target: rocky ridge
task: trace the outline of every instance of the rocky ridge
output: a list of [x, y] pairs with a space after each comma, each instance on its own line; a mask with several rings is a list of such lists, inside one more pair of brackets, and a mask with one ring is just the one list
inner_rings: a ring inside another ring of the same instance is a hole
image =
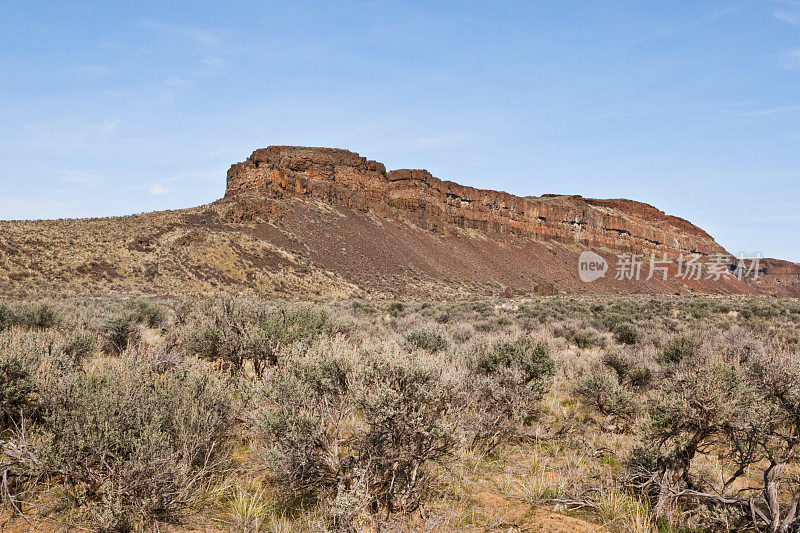
[[387, 172], [384, 165], [342, 149], [273, 146], [255, 151], [246, 161], [232, 165], [227, 175], [226, 198], [231, 199], [254, 194], [278, 198], [297, 197], [314, 198], [383, 216], [401, 217], [433, 232], [446, 225], [568, 243], [576, 243], [592, 248], [605, 248], [613, 251], [674, 256], [693, 253], [707, 255], [725, 252], [707, 233], [683, 219], [668, 215], [650, 205], [629, 200], [601, 200], [572, 196], [548, 195], [541, 197], [519, 197], [503, 192], [478, 189], [438, 179], [425, 170], [395, 170]]

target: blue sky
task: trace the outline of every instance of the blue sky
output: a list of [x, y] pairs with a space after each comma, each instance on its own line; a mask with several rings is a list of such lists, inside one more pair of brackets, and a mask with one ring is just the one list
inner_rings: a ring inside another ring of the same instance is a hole
[[637, 199], [700, 225], [733, 253], [747, 251], [800, 262], [800, 1], [692, 1], [404, 2], [376, 1], [220, 3], [144, 2], [1, 2], [0, 9], [0, 215], [1, 219], [105, 216], [192, 206], [216, 200], [223, 194], [227, 167], [262, 146], [280, 144], [343, 147], [385, 163], [388, 168], [426, 168], [437, 176], [473, 186], [504, 190], [517, 194], [570, 193], [592, 197]]

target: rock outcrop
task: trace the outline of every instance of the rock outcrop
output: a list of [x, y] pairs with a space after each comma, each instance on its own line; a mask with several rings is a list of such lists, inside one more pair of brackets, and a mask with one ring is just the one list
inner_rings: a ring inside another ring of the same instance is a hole
[[423, 228], [436, 230], [448, 225], [531, 238], [578, 244], [620, 253], [628, 252], [673, 257], [683, 254], [697, 253], [706, 255], [725, 252], [705, 231], [680, 218], [670, 216], [650, 205], [629, 200], [599, 200], [574, 196], [546, 195], [542, 197], [519, 197], [503, 192], [477, 189], [438, 179], [425, 170], [395, 170], [387, 172], [384, 165], [343, 149], [273, 146], [255, 151], [246, 161], [232, 165], [227, 175], [226, 199], [254, 195], [266, 195], [273, 198], [307, 197], [385, 216], [401, 217]]

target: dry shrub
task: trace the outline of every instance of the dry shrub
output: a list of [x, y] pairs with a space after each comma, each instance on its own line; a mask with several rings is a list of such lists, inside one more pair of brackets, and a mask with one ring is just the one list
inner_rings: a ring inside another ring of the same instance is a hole
[[628, 421], [632, 420], [638, 411], [638, 403], [634, 394], [621, 384], [617, 375], [601, 367], [582, 376], [574, 385], [573, 392], [587, 404], [603, 415], [609, 417], [617, 417]]
[[406, 334], [404, 338], [406, 346], [409, 350], [413, 350], [417, 349], [424, 350], [431, 352], [437, 352], [446, 350], [449, 344], [443, 333], [438, 330], [432, 329], [417, 329]]
[[0, 332], [13, 326], [18, 326], [29, 329], [48, 329], [58, 325], [61, 320], [61, 315], [55, 305], [46, 301], [41, 301], [37, 302], [25, 302], [9, 305], [0, 302]]
[[621, 323], [614, 328], [614, 339], [621, 344], [633, 345], [639, 342], [640, 336], [641, 335], [639, 329], [631, 323]]
[[190, 324], [182, 333], [181, 345], [188, 350], [207, 360], [219, 361], [234, 374], [242, 372], [246, 362], [251, 362], [256, 376], [261, 376], [266, 368], [276, 363], [282, 347], [298, 342], [308, 343], [322, 337], [328, 337], [349, 331], [349, 326], [333, 319], [327, 311], [318, 307], [304, 306], [288, 309], [269, 310], [255, 302], [238, 299], [221, 299], [212, 301], [190, 320]]
[[62, 502], [66, 509], [72, 508], [80, 518], [103, 530], [131, 530], [153, 521], [175, 518], [203, 478], [218, 469], [223, 456], [225, 432], [232, 422], [235, 404], [230, 387], [225, 380], [199, 366], [189, 364], [159, 374], [146, 363], [129, 357], [106, 361], [91, 368], [86, 372], [65, 372], [52, 386], [39, 390], [44, 414], [41, 422], [32, 429], [36, 434], [35, 461], [28, 468], [54, 485], [62, 485], [70, 498]]
[[1, 352], [0, 357], [0, 437], [2, 437], [2, 431], [11, 428], [19, 426], [27, 418], [31, 418], [33, 412], [38, 408], [38, 392], [33, 373], [17, 355], [11, 352]]
[[315, 354], [284, 359], [263, 384], [262, 398], [255, 416], [255, 431], [267, 444], [267, 458], [278, 481], [289, 488], [294, 498], [314, 501], [328, 509], [332, 526], [349, 529], [367, 513], [414, 511], [425, 496], [430, 474], [429, 463], [442, 461], [451, 455], [455, 444], [452, 414], [456, 410], [458, 389], [440, 369], [412, 357], [373, 355], [356, 367], [352, 354]]
[[467, 379], [468, 417], [465, 426], [470, 446], [489, 452], [505, 441], [514, 436], [520, 424], [531, 420], [537, 411], [539, 401], [549, 387], [555, 371], [555, 364], [550, 355], [549, 346], [543, 342], [536, 342], [529, 337], [521, 337], [515, 340], [480, 344], [475, 347], [469, 365], [469, 375]]

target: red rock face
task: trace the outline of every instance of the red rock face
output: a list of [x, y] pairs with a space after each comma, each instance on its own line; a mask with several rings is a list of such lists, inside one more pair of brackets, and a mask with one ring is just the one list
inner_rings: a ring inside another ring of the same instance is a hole
[[448, 225], [513, 234], [536, 239], [551, 239], [566, 243], [573, 242], [590, 247], [602, 247], [614, 251], [675, 255], [694, 252], [706, 255], [725, 251], [708, 234], [685, 220], [670, 216], [649, 205], [628, 200], [598, 200], [572, 196], [519, 197], [503, 192], [477, 189], [438, 179], [425, 170], [395, 170], [387, 173], [384, 165], [345, 150], [321, 148], [271, 147], [255, 151], [245, 162], [234, 164], [228, 172], [226, 198], [252, 193], [265, 194], [275, 198], [294, 196], [310, 197], [378, 214], [404, 218], [422, 227], [433, 230]]
[[[684, 219], [668, 215], [650, 205], [625, 199], [591, 199], [578, 196], [546, 195], [542, 197], [519, 197], [503, 192], [477, 189], [438, 179], [425, 170], [396, 170], [387, 172], [384, 165], [343, 149], [274, 146], [257, 150], [244, 162], [232, 165], [227, 174], [226, 200], [241, 200], [242, 205], [259, 205], [251, 198], [285, 199], [295, 197], [313, 199], [385, 217], [406, 220], [422, 228], [437, 231], [453, 226], [543, 243], [554, 242], [579, 249], [594, 249], [610, 258], [615, 254], [636, 253], [671, 258], [695, 253], [707, 256], [727, 253], [709, 234]], [[760, 292], [789, 296], [800, 294], [800, 265], [769, 260], [757, 283], [746, 284], [734, 278], [722, 284], [684, 283], [684, 287], [707, 292], [745, 293]]]

